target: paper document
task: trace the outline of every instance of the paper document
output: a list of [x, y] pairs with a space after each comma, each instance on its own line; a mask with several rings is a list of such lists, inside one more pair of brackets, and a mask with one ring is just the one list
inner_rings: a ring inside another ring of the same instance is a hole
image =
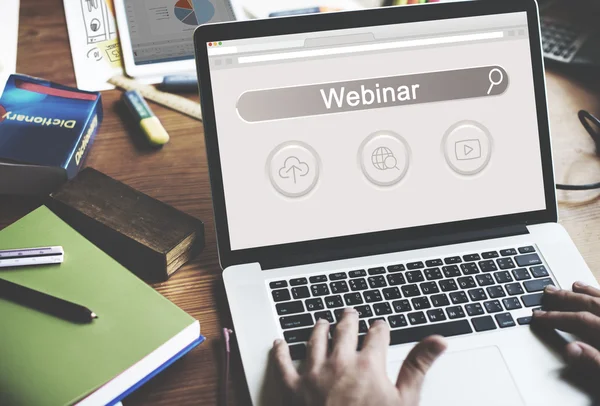
[[9, 75], [16, 72], [17, 53], [18, 33], [19, 11], [19, 0], [3, 0], [2, 10], [0, 13], [0, 95], [2, 94], [6, 81]]
[[112, 76], [123, 73], [121, 53], [114, 13], [114, 6], [112, 0], [64, 0], [64, 6], [74, 67], [77, 85], [79, 89], [89, 91], [101, 91], [115, 88], [106, 82]]
[[[324, 7], [339, 8], [345, 10], [353, 10], [367, 7], [371, 5], [372, 1], [368, 0], [288, 0], [284, 1], [276, 0], [231, 0], [232, 8], [236, 9], [243, 8], [247, 18], [268, 18], [269, 14], [274, 12], [315, 7]], [[235, 16], [240, 19], [238, 11]]]

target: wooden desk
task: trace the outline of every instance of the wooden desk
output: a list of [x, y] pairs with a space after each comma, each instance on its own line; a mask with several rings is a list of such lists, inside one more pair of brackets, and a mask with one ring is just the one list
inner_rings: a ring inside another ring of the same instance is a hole
[[[221, 328], [231, 323], [217, 258], [208, 174], [201, 123], [153, 104], [153, 109], [171, 136], [171, 142], [159, 151], [150, 150], [133, 141], [115, 107], [121, 93], [117, 91], [103, 92], [104, 119], [96, 142], [91, 151], [87, 164], [152, 196], [203, 220], [206, 225], [207, 246], [204, 252], [197, 260], [183, 268], [167, 282], [154, 286], [158, 291], [201, 322], [203, 334], [207, 336], [207, 341], [125, 400], [125, 405], [212, 405], [217, 403], [217, 394], [222, 363]], [[548, 73], [548, 84], [557, 179], [561, 181], [584, 182], [600, 180], [600, 160], [595, 157], [593, 143], [578, 121], [576, 114], [581, 107], [600, 114], [600, 88], [590, 91], [584, 85], [555, 73]], [[18, 71], [73, 86], [75, 82], [62, 0], [21, 0]], [[561, 201], [560, 210], [562, 221], [595, 274], [600, 278], [600, 193], [576, 193], [560, 194]], [[0, 201], [0, 229], [18, 219], [39, 205], [38, 199], [3, 197]], [[232, 376], [230, 384], [230, 404], [249, 405], [249, 398], [238, 355], [234, 353], [232, 361]]]

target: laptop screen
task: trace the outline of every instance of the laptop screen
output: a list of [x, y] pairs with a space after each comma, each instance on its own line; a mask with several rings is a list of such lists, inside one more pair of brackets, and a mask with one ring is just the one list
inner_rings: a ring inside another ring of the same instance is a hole
[[515, 13], [225, 41], [207, 43], [223, 183], [231, 249], [237, 250], [544, 210], [546, 205], [526, 12]]

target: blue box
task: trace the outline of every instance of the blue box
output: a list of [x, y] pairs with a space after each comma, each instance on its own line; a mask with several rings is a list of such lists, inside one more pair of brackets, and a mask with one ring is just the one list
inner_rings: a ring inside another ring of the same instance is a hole
[[66, 181], [75, 177], [82, 167], [88, 152], [93, 143], [103, 116], [100, 92], [86, 92], [40, 79], [22, 75], [10, 75], [0, 101], [0, 194], [36, 195], [49, 194]]

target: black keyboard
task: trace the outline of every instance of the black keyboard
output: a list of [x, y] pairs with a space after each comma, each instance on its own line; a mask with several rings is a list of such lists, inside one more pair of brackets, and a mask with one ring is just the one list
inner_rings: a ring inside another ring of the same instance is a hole
[[387, 322], [391, 330], [391, 345], [415, 342], [435, 333], [448, 337], [530, 324], [532, 308], [540, 307], [544, 287], [555, 284], [546, 265], [534, 247], [530, 245], [517, 248], [508, 248], [400, 263], [381, 265], [366, 269], [337, 270], [287, 279], [267, 281], [284, 340], [289, 344], [293, 360], [304, 359], [306, 352], [306, 344], [316, 320], [323, 318], [330, 322], [333, 329], [342, 316], [344, 307], [354, 307], [359, 315], [359, 347], [371, 324], [380, 319]]
[[581, 30], [575, 26], [562, 21], [553, 19], [546, 17], [541, 17], [541, 26], [543, 49], [544, 57], [550, 59], [567, 63], [571, 61], [577, 52], [583, 45], [591, 33]]

